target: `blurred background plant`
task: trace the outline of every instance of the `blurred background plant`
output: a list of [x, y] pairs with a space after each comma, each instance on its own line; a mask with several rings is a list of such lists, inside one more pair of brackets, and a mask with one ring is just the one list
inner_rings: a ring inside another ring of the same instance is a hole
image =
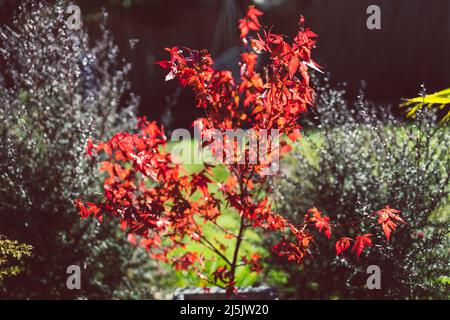
[[[170, 280], [163, 271], [153, 272], [160, 267], [151, 262], [143, 251], [138, 251], [118, 233], [113, 221], [101, 225], [94, 221], [81, 221], [72, 202], [81, 194], [97, 192], [100, 187], [89, 160], [83, 156], [87, 138], [107, 139], [117, 132], [133, 128], [136, 121], [135, 110], [139, 100], [129, 91], [129, 83], [126, 78], [131, 66], [119, 58], [118, 49], [106, 27], [106, 12], [100, 24], [101, 38], [91, 46], [85, 29], [71, 30], [66, 25], [67, 1], [58, 1], [53, 5], [40, 1], [24, 1], [11, 25], [2, 27], [0, 33], [0, 234], [33, 246], [33, 255], [23, 259], [23, 271], [15, 277], [5, 279], [0, 288], [0, 296], [11, 298], [153, 298], [158, 279]], [[67, 290], [66, 285], [66, 268], [70, 265], [80, 265], [82, 284], [81, 290]]]
[[414, 117], [418, 109], [423, 108], [438, 108], [442, 111], [439, 112], [442, 113], [442, 121], [444, 122], [450, 120], [450, 88], [431, 94], [424, 93], [417, 97], [409, 99], [403, 102], [400, 106], [409, 108], [407, 115], [407, 117]]
[[21, 262], [24, 256], [30, 256], [32, 252], [32, 246], [26, 244], [22, 244], [17, 241], [8, 239], [0, 234], [0, 285], [3, 278], [14, 276], [20, 273], [22, 270]]
[[[275, 204], [283, 213], [300, 222], [308, 208], [315, 206], [324, 211], [332, 220], [349, 221], [349, 225], [339, 225], [340, 229], [344, 228], [343, 234], [355, 235], [357, 231], [351, 222], [373, 214], [377, 209], [387, 204], [402, 211], [402, 216], [407, 222], [387, 244], [384, 237], [376, 240], [384, 242], [382, 247], [373, 248], [370, 254], [356, 262], [351, 258], [336, 257], [335, 248], [325, 240], [316, 246], [320, 249], [313, 258], [305, 260], [304, 267], [295, 268], [274, 257], [270, 262], [273, 267], [272, 273], [284, 278], [284, 297], [299, 298], [412, 298], [449, 298], [449, 201], [450, 137], [447, 123], [438, 123], [436, 113], [433, 109], [417, 109], [415, 121], [406, 123], [395, 118], [390, 107], [374, 107], [361, 93], [354, 105], [345, 100], [344, 88], [334, 89], [326, 82], [317, 86], [318, 101], [316, 107], [304, 125], [315, 123], [317, 130], [306, 130], [304, 139], [295, 148], [296, 152], [286, 160], [282, 176], [273, 182]], [[365, 269], [370, 265], [378, 265], [381, 269], [381, 290], [369, 290], [365, 287], [368, 276]]]
[[[417, 84], [425, 82], [430, 93], [438, 91], [450, 82], [450, 41], [441, 41], [450, 37], [450, 0], [425, 0], [342, 0], [338, 1], [322, 0], [89, 0], [74, 0], [73, 3], [80, 6], [84, 22], [89, 31], [91, 41], [101, 38], [97, 26], [102, 17], [102, 7], [107, 8], [109, 25], [121, 53], [134, 67], [129, 76], [133, 90], [140, 98], [139, 114], [158, 121], [163, 116], [167, 107], [166, 98], [175, 92], [177, 84], [161, 81], [165, 74], [154, 62], [165, 59], [166, 53], [164, 48], [179, 44], [193, 48], [206, 48], [212, 53], [218, 69], [234, 70], [239, 58], [239, 36], [235, 21], [241, 17], [249, 4], [254, 4], [264, 12], [267, 25], [277, 26], [272, 31], [289, 35], [296, 29], [299, 15], [303, 14], [311, 27], [320, 37], [316, 52], [316, 61], [333, 75], [333, 83], [347, 82], [347, 94], [357, 95], [361, 78], [368, 82], [367, 93], [376, 104], [397, 104], [399, 98], [413, 97], [417, 89]], [[171, 129], [182, 127], [187, 128], [200, 115], [191, 106], [196, 103], [191, 93], [187, 90], [182, 92], [172, 108], [173, 118]], [[375, 3], [382, 8], [382, 30], [376, 33], [366, 28], [367, 7]], [[0, 24], [10, 21], [14, 10], [21, 1], [15, 0], [0, 0]], [[130, 40], [140, 40], [133, 49], [129, 46]], [[438, 48], [438, 50], [422, 50], [425, 42], [429, 48]], [[397, 116], [402, 117], [402, 110], [398, 109]], [[415, 21], [408, 24], [403, 21]]]

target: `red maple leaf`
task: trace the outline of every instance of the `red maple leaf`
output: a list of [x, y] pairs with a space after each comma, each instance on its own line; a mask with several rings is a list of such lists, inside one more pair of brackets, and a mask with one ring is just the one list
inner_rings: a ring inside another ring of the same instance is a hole
[[259, 254], [255, 253], [251, 255], [250, 259], [245, 256], [242, 257], [242, 262], [246, 265], [250, 265], [250, 271], [258, 273], [262, 272], [263, 269], [260, 262], [261, 257]]
[[173, 264], [175, 269], [176, 270], [186, 270], [190, 267], [194, 265], [194, 263], [198, 261], [199, 257], [197, 252], [187, 252], [184, 254], [179, 258], [174, 258]]
[[343, 237], [337, 241], [335, 245], [336, 253], [338, 256], [343, 252], [348, 249], [350, 245], [350, 241], [352, 241], [354, 240], [348, 237]]
[[[239, 64], [240, 74], [237, 78], [229, 71], [215, 69], [213, 60], [207, 50], [195, 50], [184, 47], [166, 48], [170, 55], [169, 59], [156, 63], [168, 71], [166, 80], [177, 79], [183, 87], [189, 87], [193, 90], [197, 108], [202, 108], [206, 117], [197, 119], [193, 126], [202, 133], [202, 146], [210, 148], [214, 157], [234, 160], [259, 159], [251, 163], [225, 163], [230, 176], [215, 189], [209, 190], [215, 183], [215, 174], [209, 166], [199, 173], [186, 173], [180, 164], [174, 162], [167, 148], [167, 140], [163, 128], [144, 119], [139, 119], [137, 130], [132, 133], [119, 132], [106, 142], [87, 142], [86, 154], [101, 160], [104, 198], [97, 204], [77, 200], [76, 204], [83, 219], [94, 214], [99, 220], [104, 215], [118, 218], [130, 241], [146, 249], [150, 257], [173, 265], [176, 270], [189, 269], [197, 273], [201, 279], [219, 281], [225, 286], [229, 294], [236, 293], [236, 269], [240, 242], [245, 240], [243, 231], [236, 233], [229, 231], [218, 223], [219, 218], [223, 213], [223, 202], [238, 215], [242, 228], [257, 228], [287, 233], [292, 232], [274, 247], [277, 253], [299, 263], [310, 253], [313, 236], [310, 229], [314, 228], [331, 238], [330, 217], [325, 217], [315, 208], [309, 210], [303, 221], [303, 225], [295, 226], [279, 213], [273, 211], [269, 198], [257, 196], [264, 193], [269, 194], [263, 175], [267, 163], [291, 149], [284, 136], [294, 141], [298, 139], [300, 127], [298, 121], [301, 116], [314, 102], [314, 92], [310, 82], [310, 69], [320, 69], [312, 59], [312, 51], [316, 43], [314, 33], [304, 27], [304, 18], [300, 18], [300, 28], [293, 41], [287, 42], [285, 35], [272, 33], [269, 27], [260, 32], [261, 26], [258, 19], [263, 13], [251, 5], [246, 15], [238, 24], [244, 45]], [[261, 138], [260, 130], [277, 129], [282, 137], [278, 147], [271, 145], [268, 160], [262, 160], [257, 153], [246, 150], [237, 158], [238, 142], [233, 139], [227, 139], [228, 148], [221, 152], [222, 143], [210, 133], [211, 129], [225, 132], [232, 128], [253, 128], [257, 139]], [[199, 271], [204, 267], [203, 255], [194, 252], [186, 252], [187, 240], [210, 249], [227, 264], [206, 275]], [[203, 232], [203, 225], [212, 224], [226, 233], [225, 238], [237, 238], [234, 242], [235, 258], [230, 262], [226, 246], [218, 240], [214, 234], [210, 236]], [[386, 207], [378, 212], [379, 220], [388, 239], [397, 222], [403, 222], [396, 210]], [[366, 246], [372, 246], [371, 233], [357, 237], [352, 249], [358, 258]], [[241, 260], [255, 271], [260, 271], [259, 256], [255, 254]], [[336, 242], [337, 256], [350, 247], [351, 238], [344, 237]], [[258, 54], [268, 55], [268, 59], [263, 72], [257, 70]], [[249, 35], [250, 31], [256, 31], [256, 37]], [[202, 197], [192, 196], [198, 190]]]
[[391, 233], [395, 230], [397, 226], [396, 222], [405, 223], [406, 223], [399, 215], [400, 211], [395, 209], [391, 208], [387, 205], [382, 209], [376, 212], [377, 215], [379, 215], [378, 222], [382, 227], [384, 233], [387, 239], [387, 241], [389, 241]]
[[92, 157], [94, 156], [93, 151], [94, 149], [95, 151], [97, 147], [93, 142], [91, 138], [89, 138], [86, 145], [85, 155], [88, 156]]
[[239, 24], [238, 26], [240, 31], [240, 35], [241, 39], [247, 36], [250, 30], [255, 31], [259, 31], [261, 25], [260, 25], [258, 17], [264, 14], [261, 11], [257, 9], [253, 6], [249, 6], [249, 8], [247, 12], [247, 14], [244, 18], [239, 20]]

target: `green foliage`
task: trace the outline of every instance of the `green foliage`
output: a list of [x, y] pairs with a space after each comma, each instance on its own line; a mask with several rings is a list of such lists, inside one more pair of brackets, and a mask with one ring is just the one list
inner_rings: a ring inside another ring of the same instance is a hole
[[30, 256], [32, 252], [32, 246], [26, 244], [22, 244], [17, 241], [13, 240], [6, 239], [6, 237], [0, 235], [0, 281], [6, 277], [14, 276], [18, 274], [22, 271], [21, 262], [25, 256]]

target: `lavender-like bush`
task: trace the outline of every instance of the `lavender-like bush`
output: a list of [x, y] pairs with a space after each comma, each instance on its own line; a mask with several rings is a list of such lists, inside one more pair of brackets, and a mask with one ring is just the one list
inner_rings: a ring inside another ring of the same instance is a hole
[[[105, 25], [105, 20], [101, 24], [102, 38], [91, 47], [86, 29], [72, 30], [66, 24], [68, 2], [58, 0], [54, 6], [42, 1], [24, 1], [11, 25], [0, 28], [0, 234], [33, 246], [33, 256], [25, 261], [23, 272], [14, 278], [6, 279], [0, 287], [0, 295], [9, 298], [75, 298], [150, 297], [153, 289], [149, 285], [152, 267], [145, 256], [116, 234], [114, 222], [99, 225], [95, 221], [81, 222], [74, 207], [73, 200], [83, 194], [96, 192], [99, 187], [90, 159], [84, 157], [87, 138], [106, 139], [115, 133], [135, 126], [135, 111], [138, 101], [129, 91], [129, 83], [126, 78], [131, 66], [118, 59], [118, 49]], [[66, 286], [66, 270], [69, 265], [79, 265], [82, 272], [81, 290], [68, 290]]]

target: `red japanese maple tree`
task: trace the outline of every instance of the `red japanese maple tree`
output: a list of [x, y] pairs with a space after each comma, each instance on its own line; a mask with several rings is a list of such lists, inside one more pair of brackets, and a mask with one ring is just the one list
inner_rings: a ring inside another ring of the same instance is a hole
[[[240, 78], [234, 79], [231, 72], [213, 69], [213, 60], [206, 50], [200, 51], [178, 47], [167, 49], [171, 59], [157, 63], [168, 71], [166, 80], [177, 79], [182, 86], [191, 88], [195, 94], [198, 108], [203, 109], [205, 116], [195, 121], [195, 125], [203, 132], [212, 129], [223, 131], [239, 128], [252, 128], [257, 136], [260, 131], [276, 129], [282, 136], [279, 146], [271, 146], [265, 161], [249, 162], [252, 150], [246, 150], [244, 156], [247, 161], [227, 162], [226, 166], [230, 174], [225, 182], [218, 184], [218, 188], [209, 188], [216, 183], [211, 165], [206, 164], [200, 172], [187, 174], [181, 164], [174, 162], [166, 147], [167, 139], [162, 128], [155, 123], [140, 119], [136, 133], [119, 133], [106, 142], [88, 141], [87, 153], [94, 158], [103, 158], [100, 164], [101, 170], [106, 173], [103, 198], [95, 203], [77, 199], [76, 203], [83, 218], [93, 215], [101, 221], [106, 215], [120, 218], [122, 229], [127, 231], [129, 241], [146, 249], [152, 258], [172, 264], [176, 270], [192, 269], [206, 282], [224, 287], [230, 295], [236, 292], [236, 269], [249, 264], [251, 271], [260, 272], [261, 268], [259, 254], [247, 256], [239, 254], [248, 228], [279, 232], [283, 239], [273, 247], [275, 252], [299, 263], [310, 253], [314, 239], [314, 230], [330, 239], [336, 226], [316, 208], [310, 209], [301, 225], [294, 225], [281, 215], [273, 211], [267, 195], [264, 171], [273, 157], [289, 152], [290, 146], [285, 137], [293, 141], [300, 139], [298, 118], [313, 105], [314, 92], [310, 85], [309, 69], [320, 69], [310, 56], [317, 36], [304, 25], [304, 17], [300, 18], [298, 32], [292, 42], [287, 42], [284, 36], [272, 32], [271, 28], [262, 30], [258, 18], [263, 14], [252, 5], [239, 25], [243, 50], [240, 57]], [[372, 245], [371, 234], [363, 234], [354, 239], [343, 237], [335, 243], [337, 256], [344, 253], [354, 241], [352, 249], [359, 257], [364, 248]], [[185, 246], [192, 241], [200, 244], [215, 254], [222, 263], [209, 274], [204, 274], [205, 257], [202, 253], [188, 251]], [[397, 223], [402, 221], [397, 210], [387, 207], [377, 212], [379, 221], [388, 240]], [[217, 223], [225, 206], [232, 209], [239, 221], [237, 230], [229, 230]], [[232, 255], [227, 255], [228, 246], [207, 236], [203, 230], [207, 223], [223, 231], [232, 249]], [[258, 72], [258, 56], [265, 54], [270, 62]], [[216, 152], [218, 147], [214, 140], [209, 143], [216, 157], [230, 157], [229, 151], [224, 154]], [[238, 142], [228, 139], [227, 143], [235, 150]]]

